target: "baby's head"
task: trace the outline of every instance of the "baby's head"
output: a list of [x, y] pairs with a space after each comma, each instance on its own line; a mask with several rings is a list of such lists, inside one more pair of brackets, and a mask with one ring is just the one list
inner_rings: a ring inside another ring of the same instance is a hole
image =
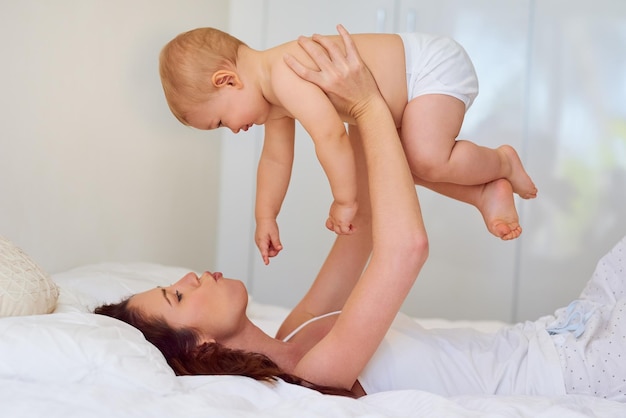
[[188, 126], [185, 115], [193, 106], [207, 101], [216, 88], [211, 81], [213, 75], [217, 70], [224, 69], [235, 70], [238, 50], [244, 43], [228, 34], [213, 28], [198, 28], [179, 35], [165, 45], [160, 54], [159, 69], [162, 85], [169, 108], [179, 121]]

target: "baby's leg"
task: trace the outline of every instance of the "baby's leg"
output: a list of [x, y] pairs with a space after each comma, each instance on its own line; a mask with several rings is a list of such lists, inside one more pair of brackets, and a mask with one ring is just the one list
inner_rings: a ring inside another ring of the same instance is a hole
[[504, 240], [510, 240], [519, 237], [522, 231], [519, 221], [519, 217], [515, 206], [511, 184], [506, 179], [500, 179], [481, 185], [466, 186], [450, 183], [435, 183], [426, 181], [414, 176], [415, 183], [441, 194], [475, 206], [481, 213], [488, 230], [494, 235]]
[[451, 96], [439, 94], [427, 94], [412, 99], [405, 108], [401, 127], [403, 145], [413, 174], [420, 178], [430, 182], [442, 182], [466, 185], [476, 185], [485, 184], [497, 179], [505, 178], [511, 183], [514, 192], [524, 198], [536, 198], [537, 189], [525, 170], [515, 150], [511, 147], [506, 145], [496, 149], [480, 146], [469, 141], [457, 139], [465, 115], [465, 104], [460, 100]]

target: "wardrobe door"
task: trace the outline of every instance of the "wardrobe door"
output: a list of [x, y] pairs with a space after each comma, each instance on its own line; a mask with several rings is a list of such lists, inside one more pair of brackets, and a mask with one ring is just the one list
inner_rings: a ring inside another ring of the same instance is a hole
[[565, 305], [578, 296], [593, 272], [597, 262], [626, 232], [626, 49], [626, 2], [619, 0], [602, 0], [594, 2], [583, 0], [544, 0], [534, 3], [536, 8], [532, 34], [532, 53], [530, 57], [529, 134], [527, 149], [530, 156], [529, 168], [536, 177], [540, 191], [537, 202], [528, 205], [525, 215], [526, 230], [520, 255], [519, 319], [553, 312], [554, 308]]
[[[480, 92], [467, 114], [459, 137], [492, 148], [509, 143], [519, 151], [524, 162], [528, 164], [529, 156], [525, 154], [525, 99], [527, 83], [529, 0], [441, 0], [436, 2], [404, 0], [399, 2], [396, 27], [399, 32], [429, 32], [452, 37], [464, 47], [473, 61], [479, 81]], [[471, 206], [434, 193], [422, 188], [417, 188], [430, 241], [430, 256], [411, 293], [405, 304], [404, 311], [417, 316], [435, 316], [460, 319], [476, 319], [493, 318], [507, 321], [512, 318], [514, 308], [516, 256], [521, 240], [502, 241], [488, 232], [479, 212]], [[535, 204], [516, 199], [524, 230], [522, 237], [527, 233], [524, 215], [525, 206]]]

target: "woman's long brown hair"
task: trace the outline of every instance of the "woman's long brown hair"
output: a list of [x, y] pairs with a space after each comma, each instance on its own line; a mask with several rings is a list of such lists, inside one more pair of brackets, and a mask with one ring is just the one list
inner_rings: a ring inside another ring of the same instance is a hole
[[129, 307], [129, 298], [118, 303], [102, 305], [93, 310], [97, 314], [106, 315], [130, 324], [141, 331], [146, 339], [160, 350], [169, 364], [177, 375], [235, 375], [246, 376], [257, 380], [273, 382], [278, 378], [290, 383], [313, 389], [325, 394], [356, 397], [351, 391], [346, 389], [315, 384], [283, 371], [279, 366], [268, 357], [262, 354], [227, 348], [218, 343], [206, 343], [198, 344], [198, 337], [195, 331], [191, 329], [174, 329], [167, 324], [164, 319], [147, 317], [137, 310]]

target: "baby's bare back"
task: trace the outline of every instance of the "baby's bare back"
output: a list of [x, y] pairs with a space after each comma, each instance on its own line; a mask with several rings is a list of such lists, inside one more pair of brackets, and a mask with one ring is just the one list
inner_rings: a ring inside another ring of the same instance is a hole
[[[360, 34], [352, 36], [362, 58], [372, 73], [382, 94], [391, 110], [396, 126], [400, 127], [403, 113], [407, 103], [407, 89], [405, 56], [403, 43], [399, 35], [389, 34]], [[341, 43], [340, 38], [336, 38], [337, 42]]]
[[[369, 68], [377, 82], [378, 86], [392, 113], [396, 126], [400, 126], [404, 109], [407, 103], [407, 88], [405, 58], [403, 42], [399, 36], [394, 34], [352, 34], [351, 36], [354, 41], [363, 60]], [[274, 59], [282, 61], [283, 54], [287, 52], [293, 55], [302, 62], [315, 68], [315, 65], [302, 49], [294, 41], [272, 48], [270, 53], [274, 54]], [[343, 44], [340, 36], [327, 36], [336, 42], [339, 47], [343, 50]], [[347, 115], [340, 115], [345, 122], [354, 123]]]

